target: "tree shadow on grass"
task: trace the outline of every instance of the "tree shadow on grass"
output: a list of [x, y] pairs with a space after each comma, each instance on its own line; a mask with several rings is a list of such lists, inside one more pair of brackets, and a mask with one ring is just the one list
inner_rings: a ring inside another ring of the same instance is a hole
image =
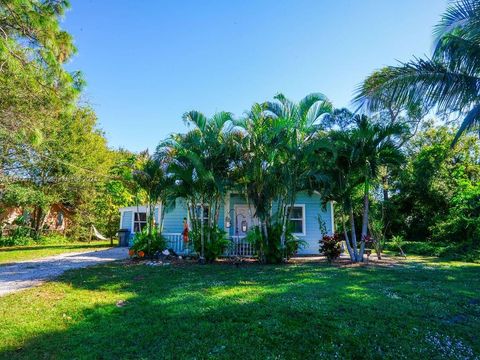
[[[112, 264], [68, 273], [59, 279], [58, 284], [70, 287], [62, 301], [67, 303], [78, 298], [78, 310], [70, 312], [63, 327], [39, 334], [29, 334], [21, 349], [10, 349], [0, 354], [3, 358], [98, 358], [107, 359], [130, 358], [289, 358], [364, 358], [405, 357], [415, 358], [448, 357], [442, 341], [444, 334], [460, 341], [469, 350], [479, 352], [478, 338], [480, 309], [470, 301], [479, 295], [476, 289], [464, 284], [466, 279], [476, 275], [474, 286], [479, 284], [478, 269], [440, 269], [423, 271], [416, 268], [337, 268], [314, 264], [286, 266], [249, 266], [238, 269], [228, 265], [169, 267], [125, 266]], [[466, 311], [474, 315], [461, 322], [447, 324], [446, 319], [459, 311]], [[97, 303], [87, 302], [89, 296], [105, 300]], [[429, 341], [430, 337], [439, 334], [440, 342]]]

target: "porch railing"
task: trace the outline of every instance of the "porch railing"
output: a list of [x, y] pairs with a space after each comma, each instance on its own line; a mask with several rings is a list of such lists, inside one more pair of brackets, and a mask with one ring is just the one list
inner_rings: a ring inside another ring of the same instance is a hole
[[[228, 238], [229, 242], [228, 246], [223, 255], [223, 256], [228, 257], [255, 257], [255, 250], [251, 243], [246, 240], [245, 236], [232, 236]], [[193, 247], [190, 241], [189, 246], [187, 250], [183, 241], [183, 236], [179, 233], [163, 233], [163, 235], [167, 241], [168, 247], [174, 250], [178, 254], [194, 253]]]
[[193, 251], [193, 247], [190, 242], [188, 248], [185, 247], [185, 243], [184, 243], [182, 234], [180, 233], [165, 233], [161, 234], [166, 238], [168, 248], [173, 250], [175, 253], [180, 254], [192, 253]]
[[255, 257], [255, 250], [252, 244], [246, 240], [245, 236], [231, 236], [229, 239], [230, 242], [223, 256], [230, 257]]

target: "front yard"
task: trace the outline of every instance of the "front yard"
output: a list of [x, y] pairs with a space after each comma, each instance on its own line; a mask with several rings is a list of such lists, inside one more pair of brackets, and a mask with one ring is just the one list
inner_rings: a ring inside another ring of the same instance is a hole
[[0, 264], [31, 260], [69, 252], [88, 252], [88, 251], [104, 249], [111, 247], [110, 241], [92, 241], [91, 243], [83, 242], [73, 242], [57, 244], [34, 245], [26, 246], [0, 247]]
[[331, 358], [437, 358], [470, 359], [480, 356], [480, 265], [461, 263], [447, 263], [417, 258], [403, 264], [386, 267], [338, 267], [315, 263], [274, 266], [248, 265], [174, 265], [158, 267], [125, 263], [117, 263], [69, 272], [55, 282], [0, 298], [0, 357], [5, 359], [28, 358], [34, 359], [47, 358], [63, 359], [80, 358], [114, 359], [123, 358], [256, 358], [260, 359]]

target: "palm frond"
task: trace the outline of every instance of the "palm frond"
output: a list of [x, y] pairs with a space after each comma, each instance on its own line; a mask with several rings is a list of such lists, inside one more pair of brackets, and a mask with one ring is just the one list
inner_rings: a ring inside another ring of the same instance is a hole
[[305, 120], [305, 124], [308, 128], [316, 124], [321, 123], [322, 116], [323, 116], [332, 112], [332, 104], [328, 101], [319, 100], [321, 101], [314, 102], [307, 110], [303, 117]]
[[451, 33], [444, 36], [440, 42], [438, 47], [434, 54], [434, 59], [446, 65], [449, 71], [473, 75], [474, 76], [480, 74], [480, 46], [479, 41], [470, 39], [457, 33]]
[[207, 119], [205, 115], [200, 112], [194, 110], [192, 111], [186, 112], [182, 117], [185, 122], [189, 124], [193, 124], [199, 129], [203, 132], [204, 131], [207, 124]]
[[377, 111], [382, 109], [385, 94], [389, 94], [395, 101], [406, 104], [423, 103], [428, 107], [437, 106], [441, 110], [460, 110], [476, 99], [479, 93], [480, 81], [478, 77], [465, 73], [458, 73], [450, 71], [441, 63], [431, 60], [416, 59], [399, 67], [389, 67], [388, 75], [376, 86], [366, 88], [362, 84], [354, 101], [365, 106], [369, 111]]
[[459, 139], [462, 134], [466, 131], [474, 127], [475, 126], [480, 126], [480, 104], [472, 108], [468, 113], [462, 122], [462, 123], [456, 134], [456, 135], [452, 143], [452, 147], [455, 146]]
[[465, 27], [469, 21], [478, 21], [479, 14], [478, 13], [480, 4], [478, 0], [459, 0], [450, 3], [446, 10], [442, 15], [440, 22], [434, 27], [434, 35], [435, 39], [434, 44], [435, 49], [437, 48], [443, 37], [451, 32], [455, 29]]
[[317, 93], [313, 93], [309, 94], [299, 101], [298, 105], [300, 116], [301, 117], [305, 117], [310, 110], [313, 105], [319, 103], [323, 104], [323, 105], [325, 109], [330, 108], [331, 111], [331, 104], [327, 96], [319, 92], [315, 92]]

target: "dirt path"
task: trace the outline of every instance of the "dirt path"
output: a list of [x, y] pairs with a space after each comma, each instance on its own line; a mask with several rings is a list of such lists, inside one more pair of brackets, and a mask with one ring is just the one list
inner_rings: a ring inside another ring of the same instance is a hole
[[67, 270], [86, 267], [107, 262], [124, 259], [128, 258], [128, 248], [112, 248], [112, 249], [84, 252], [65, 253], [58, 255], [32, 260], [20, 262], [9, 265], [4, 265], [0, 266], [0, 297], [12, 292], [31, 287], [36, 286], [47, 280], [57, 277]]

